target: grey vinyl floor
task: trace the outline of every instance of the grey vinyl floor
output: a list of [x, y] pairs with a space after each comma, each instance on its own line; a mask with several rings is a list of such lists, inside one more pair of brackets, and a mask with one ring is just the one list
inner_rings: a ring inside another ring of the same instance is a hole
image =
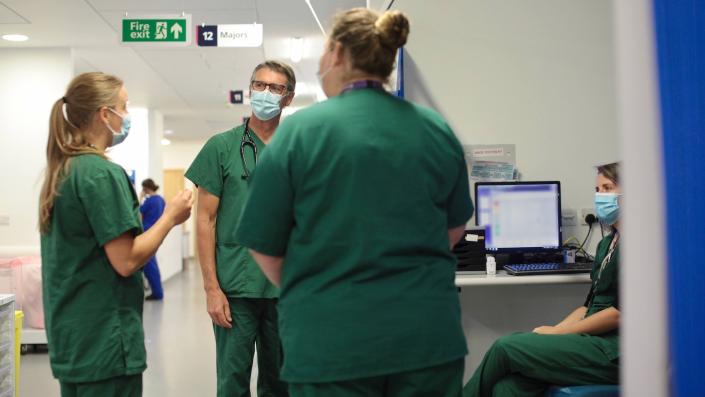
[[[150, 301], [145, 302], [144, 321], [148, 368], [143, 377], [143, 397], [195, 397], [215, 396], [215, 349], [212, 325], [206, 311], [205, 296], [199, 269], [197, 264], [189, 263], [183, 272], [164, 282], [165, 300], [160, 302]], [[58, 383], [51, 375], [48, 353], [28, 353], [21, 357], [20, 397], [56, 397], [60, 396]], [[256, 364], [253, 368], [253, 379], [256, 379]], [[255, 390], [253, 381], [251, 388], [254, 396]]]

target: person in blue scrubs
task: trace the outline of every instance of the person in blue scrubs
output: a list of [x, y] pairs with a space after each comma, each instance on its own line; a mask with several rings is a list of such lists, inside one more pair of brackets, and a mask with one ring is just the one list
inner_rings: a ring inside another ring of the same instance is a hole
[[[143, 227], [145, 231], [155, 224], [161, 216], [164, 211], [165, 205], [164, 199], [156, 193], [159, 188], [152, 179], [148, 178], [142, 182], [142, 189], [141, 196], [144, 198], [140, 207], [140, 211], [142, 216]], [[156, 255], [151, 257], [144, 267], [144, 274], [148, 281], [152, 293], [145, 298], [147, 300], [163, 300], [163, 290]]]

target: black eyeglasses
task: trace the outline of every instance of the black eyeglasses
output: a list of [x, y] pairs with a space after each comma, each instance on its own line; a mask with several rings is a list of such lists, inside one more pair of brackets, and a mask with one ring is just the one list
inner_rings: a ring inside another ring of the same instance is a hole
[[279, 95], [283, 95], [287, 91], [287, 87], [284, 85], [272, 83], [267, 83], [262, 81], [254, 80], [251, 85], [252, 89], [256, 91], [264, 91], [268, 86], [271, 93]]

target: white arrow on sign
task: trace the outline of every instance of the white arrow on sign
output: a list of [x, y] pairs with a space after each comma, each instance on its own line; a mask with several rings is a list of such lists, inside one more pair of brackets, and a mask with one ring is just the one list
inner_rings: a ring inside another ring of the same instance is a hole
[[180, 25], [181, 24], [175, 23], [176, 24], [172, 25], [171, 29], [170, 29], [175, 39], [178, 39], [181, 32], [183, 31]]

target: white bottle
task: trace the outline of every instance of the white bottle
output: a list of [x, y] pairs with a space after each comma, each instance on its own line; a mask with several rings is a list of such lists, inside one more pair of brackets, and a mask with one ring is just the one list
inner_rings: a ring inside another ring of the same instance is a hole
[[496, 274], [496, 264], [495, 257], [491, 255], [487, 255], [486, 258], [486, 272], [488, 276], [495, 276]]

